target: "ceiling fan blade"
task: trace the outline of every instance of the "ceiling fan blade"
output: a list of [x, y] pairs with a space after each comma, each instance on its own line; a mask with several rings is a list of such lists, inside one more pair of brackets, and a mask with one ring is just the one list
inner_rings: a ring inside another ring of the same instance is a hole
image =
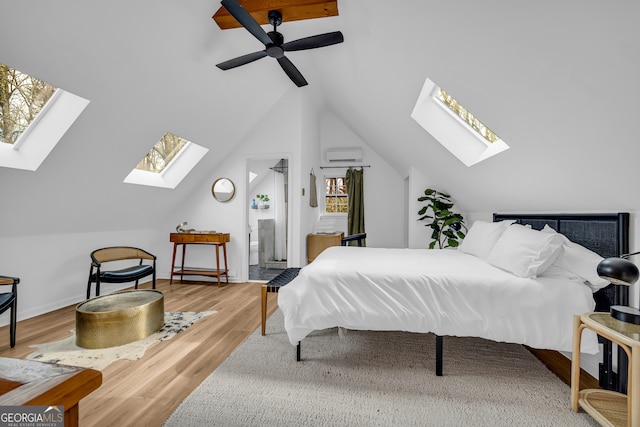
[[265, 45], [271, 44], [272, 40], [271, 39], [264, 30], [250, 14], [235, 0], [222, 0], [221, 5], [245, 28], [255, 37]]
[[267, 56], [266, 50], [262, 50], [264, 51], [260, 51], [244, 55], [215, 65], [222, 70], [226, 70], [230, 69], [247, 64]]
[[294, 51], [310, 49], [328, 46], [344, 42], [344, 37], [340, 31], [327, 33], [294, 40], [281, 45], [284, 51]]
[[305, 86], [308, 84], [307, 82], [300, 72], [289, 59], [284, 56], [276, 59], [282, 68], [292, 81], [299, 87]]

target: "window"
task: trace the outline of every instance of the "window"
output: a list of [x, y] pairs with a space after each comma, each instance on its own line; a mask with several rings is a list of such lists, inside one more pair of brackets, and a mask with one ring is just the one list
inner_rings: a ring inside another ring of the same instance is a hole
[[471, 166], [509, 149], [509, 146], [490, 129], [457, 101], [448, 93], [427, 78], [412, 112], [411, 117], [435, 139], [467, 166]]
[[346, 182], [346, 177], [325, 177], [325, 213], [330, 214], [344, 214], [348, 213], [348, 196]]
[[0, 63], [0, 166], [25, 170], [36, 171], [55, 147], [89, 103], [89, 101]]
[[126, 183], [174, 189], [204, 156], [210, 150], [167, 131], [155, 144], [123, 181]]
[[464, 107], [460, 104], [450, 95], [445, 92], [442, 88], [438, 88], [435, 97], [439, 100], [464, 121], [468, 125], [488, 142], [491, 143], [495, 142], [499, 139], [496, 134], [487, 127], [474, 116]]
[[138, 164], [135, 169], [149, 172], [160, 173], [164, 170], [185, 146], [188, 142], [188, 141], [180, 137], [169, 132], [167, 132], [154, 146]]
[[0, 141], [7, 144], [14, 144], [36, 118], [54, 94], [57, 88], [43, 81], [0, 63]]

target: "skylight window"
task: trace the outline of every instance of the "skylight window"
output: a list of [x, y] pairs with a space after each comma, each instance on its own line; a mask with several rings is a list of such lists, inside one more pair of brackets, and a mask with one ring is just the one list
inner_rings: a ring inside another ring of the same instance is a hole
[[207, 153], [208, 149], [193, 143], [168, 131], [151, 149], [123, 181], [127, 183], [167, 188], [175, 188]]
[[161, 173], [182, 150], [189, 141], [169, 132], [167, 132], [154, 146], [138, 164], [135, 169], [157, 173]]
[[8, 66], [0, 63], [0, 167], [6, 167], [34, 171], [38, 168], [89, 103], [89, 101]]
[[450, 95], [438, 86], [434, 82], [427, 78], [412, 112], [411, 117], [449, 151], [467, 166], [471, 166], [481, 161], [489, 158], [509, 148], [509, 146], [483, 123]]
[[499, 139], [497, 135], [487, 127], [464, 107], [459, 103], [450, 95], [441, 88], [438, 88], [435, 96], [439, 100], [456, 114], [475, 131], [490, 143], [496, 142]]
[[0, 141], [7, 144], [14, 144], [36, 118], [56, 91], [57, 87], [0, 63]]

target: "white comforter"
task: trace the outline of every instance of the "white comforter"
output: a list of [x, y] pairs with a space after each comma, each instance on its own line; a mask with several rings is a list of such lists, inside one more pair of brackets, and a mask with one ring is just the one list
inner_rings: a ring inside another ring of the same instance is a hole
[[[595, 307], [591, 289], [581, 283], [549, 278], [523, 279], [494, 267], [479, 258], [454, 250], [394, 249], [347, 247], [332, 247], [325, 250], [310, 264], [303, 268], [295, 279], [279, 291], [278, 304], [284, 315], [285, 326], [290, 342], [295, 345], [313, 331], [334, 327], [358, 330], [398, 330], [423, 333], [430, 332], [444, 336], [474, 336], [497, 341], [524, 344], [533, 348], [572, 351], [573, 315], [593, 311]], [[582, 352], [594, 354], [598, 352], [597, 336], [585, 329], [582, 341]]]

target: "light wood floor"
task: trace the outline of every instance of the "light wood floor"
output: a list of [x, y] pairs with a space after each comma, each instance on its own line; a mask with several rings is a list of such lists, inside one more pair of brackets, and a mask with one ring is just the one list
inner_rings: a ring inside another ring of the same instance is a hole
[[[203, 319], [170, 340], [155, 344], [148, 349], [142, 359], [133, 362], [126, 360], [116, 361], [103, 370], [103, 384], [80, 402], [80, 426], [161, 426], [179, 404], [247, 337], [260, 326], [260, 283], [230, 283], [220, 288], [207, 284], [168, 284], [168, 280], [159, 280], [156, 287], [165, 295], [165, 311], [199, 311], [218, 310], [216, 314]], [[0, 327], [0, 357], [23, 358], [34, 350], [30, 345], [55, 341], [69, 336], [69, 330], [75, 328], [75, 305], [33, 318], [18, 322], [16, 347], [9, 349], [8, 327]], [[268, 293], [270, 313], [276, 309], [277, 293]], [[296, 354], [292, 347], [292, 358]]]
[[[165, 311], [197, 311], [218, 310], [216, 314], [203, 319], [170, 340], [155, 344], [148, 349], [142, 359], [133, 362], [125, 360], [114, 362], [103, 370], [103, 385], [80, 402], [80, 425], [84, 427], [91, 426], [161, 426], [179, 404], [247, 337], [260, 326], [260, 283], [231, 283], [220, 288], [207, 284], [197, 283], [168, 285], [168, 280], [159, 280], [157, 286], [165, 294]], [[30, 345], [56, 341], [70, 336], [69, 330], [75, 328], [75, 305], [19, 322], [17, 328], [17, 342], [13, 350], [9, 348], [8, 326], [0, 328], [0, 357], [23, 358], [34, 350]], [[556, 352], [542, 351], [532, 351], [553, 371], [568, 384], [569, 380], [570, 365], [566, 358]], [[269, 293], [269, 313], [276, 309], [277, 293]], [[594, 388], [593, 382], [588, 382], [580, 387]]]

